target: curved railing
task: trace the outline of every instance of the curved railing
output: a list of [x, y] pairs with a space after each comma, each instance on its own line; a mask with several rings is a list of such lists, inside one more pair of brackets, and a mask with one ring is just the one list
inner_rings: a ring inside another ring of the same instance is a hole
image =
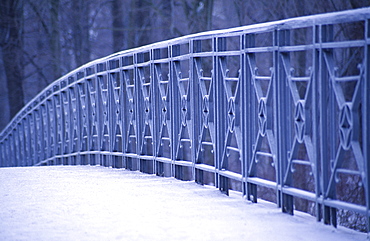
[[370, 189], [370, 80], [369, 76], [370, 8], [297, 18], [230, 29], [200, 33], [117, 53], [89, 63], [56, 80], [25, 106], [0, 134], [0, 166], [59, 165], [100, 165], [125, 168], [187, 180], [192, 179], [201, 184], [212, 184], [227, 194], [229, 189], [239, 190], [250, 200], [257, 202], [257, 195], [276, 202], [283, 212], [293, 213], [293, 201], [296, 208], [315, 214], [317, 219], [337, 226], [337, 212], [353, 212], [363, 216], [369, 224]]

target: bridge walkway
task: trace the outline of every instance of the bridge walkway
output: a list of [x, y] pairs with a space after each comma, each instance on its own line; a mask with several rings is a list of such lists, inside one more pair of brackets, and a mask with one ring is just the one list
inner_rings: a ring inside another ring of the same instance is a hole
[[294, 217], [283, 213], [273, 204], [259, 200], [258, 204], [253, 204], [240, 197], [240, 193], [230, 191], [230, 196], [223, 195], [214, 187], [197, 185], [193, 182], [185, 182], [172, 178], [163, 178], [138, 172], [95, 166], [44, 166], [42, 167], [17, 167], [0, 169], [0, 240], [162, 240], [276, 240], [280, 238], [286, 241], [293, 240], [366, 240], [368, 235], [340, 227], [336, 229], [316, 222], [314, 217], [296, 211]]

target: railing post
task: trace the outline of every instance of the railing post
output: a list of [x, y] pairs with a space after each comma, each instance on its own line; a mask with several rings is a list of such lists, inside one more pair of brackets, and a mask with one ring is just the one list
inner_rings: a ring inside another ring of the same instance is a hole
[[[120, 73], [116, 70], [119, 68], [119, 59], [113, 59], [108, 62], [108, 66], [109, 72], [108, 71], [109, 91], [109, 101], [110, 103], [109, 110], [111, 114], [109, 120], [109, 124], [111, 132], [110, 139], [110, 152], [117, 154], [123, 152], [123, 144], [122, 140], [123, 136], [122, 125], [122, 110], [121, 108], [123, 87]], [[118, 155], [112, 155], [112, 168], [122, 168], [123, 157]]]
[[[322, 215], [321, 205], [319, 201], [322, 195], [322, 188], [320, 183], [322, 179], [320, 171], [321, 167], [320, 154], [320, 120], [319, 116], [320, 112], [320, 99], [319, 95], [320, 83], [320, 48], [314, 47], [313, 50], [313, 68], [312, 89], [311, 93], [312, 105], [312, 118], [313, 152], [314, 160], [312, 160], [314, 163], [315, 188], [315, 212], [317, 221], [321, 221]], [[313, 25], [312, 34], [312, 42], [315, 45], [320, 45], [320, 41], [319, 39], [321, 28], [319, 25]]]
[[[193, 115], [192, 113], [194, 123], [199, 123], [199, 125], [203, 125], [202, 124], [198, 118], [201, 112], [200, 107], [201, 109], [201, 106], [198, 99], [197, 101], [193, 100]], [[200, 79], [196, 79], [197, 75], [196, 73], [197, 69], [197, 60], [196, 56], [191, 58], [192, 68], [192, 78], [193, 86], [195, 87], [201, 83], [199, 83]], [[193, 168], [194, 178], [195, 182], [202, 185], [204, 184], [204, 171], [199, 169]], [[202, 48], [202, 42], [199, 40], [191, 40], [191, 49], [192, 53], [196, 53], [201, 52]], [[193, 139], [197, 141], [199, 135], [200, 134], [196, 133], [197, 124], [194, 124], [193, 133]], [[194, 98], [199, 98], [199, 89], [195, 88], [194, 87], [193, 95]], [[196, 156], [196, 152], [194, 158], [193, 167], [197, 163]], [[199, 145], [198, 140], [196, 144], [194, 142], [193, 147], [198, 147]]]
[[36, 146], [37, 153], [37, 157], [35, 165], [39, 165], [42, 163], [44, 166], [43, 160], [45, 160], [45, 152], [44, 148], [45, 144], [45, 137], [44, 128], [46, 128], [46, 126], [44, 126], [43, 115], [44, 109], [45, 107], [42, 103], [41, 105], [39, 105], [37, 113], [36, 111], [36, 116], [35, 120], [36, 124], [37, 140]]
[[[274, 52], [275, 79], [273, 79], [274, 93], [275, 98], [274, 103], [275, 110], [277, 111], [277, 124], [275, 129], [277, 140], [278, 160], [277, 180], [282, 189], [286, 185], [291, 185], [292, 180], [290, 176], [284, 181], [284, 173], [288, 166], [287, 144], [289, 143], [288, 138], [290, 138], [290, 129], [288, 128], [289, 116], [287, 109], [290, 105], [290, 101], [288, 97], [287, 82], [287, 77], [283, 67], [282, 58], [285, 53], [281, 53], [278, 48], [281, 46], [288, 46], [290, 42], [290, 30], [276, 30], [274, 34], [276, 43], [274, 44], [277, 48]], [[293, 196], [277, 191], [277, 197], [280, 198], [280, 204], [283, 212], [286, 213], [293, 214]]]
[[[31, 137], [30, 144], [30, 154], [31, 152], [30, 159], [30, 166], [35, 165], [36, 159], [36, 150], [37, 138], [35, 128], [35, 113], [31, 113], [33, 114], [29, 114], [29, 121], [30, 139]], [[10, 145], [9, 147], [9, 153], [10, 151]], [[8, 156], [11, 158], [11, 155]]]
[[164, 163], [160, 161], [158, 161], [157, 157], [162, 155], [158, 152], [163, 152], [163, 146], [162, 129], [164, 128], [163, 123], [165, 123], [164, 117], [168, 112], [167, 108], [160, 106], [166, 101], [166, 97], [162, 96], [167, 89], [163, 86], [168, 86], [168, 82], [164, 83], [162, 78], [167, 78], [162, 75], [161, 63], [156, 63], [155, 61], [160, 59], [164, 56], [161, 56], [161, 49], [152, 49], [152, 60], [153, 62], [151, 67], [152, 85], [151, 92], [152, 90], [152, 103], [151, 107], [153, 112], [153, 140], [154, 138], [153, 151], [154, 160], [153, 173], [159, 176], [165, 176]]
[[174, 162], [176, 158], [176, 149], [178, 145], [178, 131], [180, 128], [179, 122], [180, 122], [179, 114], [180, 98], [178, 90], [177, 75], [176, 69], [175, 65], [176, 65], [174, 58], [180, 55], [180, 45], [170, 45], [170, 56], [171, 60], [170, 69], [170, 83], [171, 99], [170, 104], [172, 124], [171, 139], [171, 161], [172, 159], [171, 168], [171, 176], [176, 176], [176, 166]]
[[[17, 132], [19, 144], [18, 142], [18, 161], [17, 165], [20, 166], [24, 166], [23, 159], [24, 161], [24, 146], [23, 127], [20, 122], [19, 124], [18, 122], [17, 127]], [[2, 156], [1, 154], [2, 150], [1, 149], [2, 145], [0, 142], [0, 167], [2, 166], [1, 157]]]
[[200, 84], [196, 74], [195, 75], [196, 69], [195, 63], [196, 59], [193, 54], [197, 52], [197, 51], [201, 52], [201, 42], [194, 40], [190, 40], [189, 45], [190, 58], [189, 59], [189, 69], [190, 71], [189, 76], [190, 92], [191, 98], [190, 96], [191, 114], [192, 125], [191, 136], [192, 134], [191, 141], [191, 157], [192, 165], [191, 169], [192, 175], [192, 180], [195, 180], [196, 173], [195, 166], [196, 161], [197, 149], [199, 145], [199, 139], [201, 124], [202, 124], [200, 120], [201, 106], [199, 84]]
[[361, 174], [366, 176], [362, 177], [365, 183], [366, 212], [367, 218], [367, 232], [370, 233], [370, 213], [369, 215], [370, 207], [370, 177], [369, 179], [370, 171], [370, 147], [369, 149], [370, 143], [370, 48], [370, 21], [368, 18], [365, 22], [365, 35], [364, 37], [366, 41], [365, 45], [364, 54], [365, 52], [364, 61], [365, 71], [364, 75], [365, 77], [363, 81], [363, 91], [362, 95], [363, 99], [362, 110], [362, 120], [360, 120], [362, 123], [363, 147], [362, 149], [364, 153], [365, 167], [365, 173]]
[[99, 125], [100, 125], [99, 121], [98, 104], [98, 95], [97, 78], [95, 68], [95, 66], [92, 67], [93, 73], [86, 73], [87, 76], [90, 76], [87, 82], [89, 105], [90, 122], [88, 123], [90, 124], [89, 129], [90, 129], [89, 134], [89, 147], [90, 165], [100, 165], [100, 160], [99, 156], [93, 151], [96, 151], [99, 145], [99, 135], [100, 131]]
[[49, 151], [47, 156], [51, 165], [56, 165], [56, 161], [55, 159], [57, 142], [56, 144], [57, 128], [56, 113], [54, 101], [54, 92], [53, 87], [51, 87], [50, 92], [50, 94], [47, 103], [47, 107], [49, 126], [49, 134], [48, 149]]
[[179, 179], [184, 180], [188, 180], [192, 178], [190, 173], [192, 165], [192, 151], [190, 150], [192, 147], [192, 130], [193, 122], [191, 114], [192, 110], [192, 106], [190, 106], [192, 94], [191, 83], [191, 65], [189, 57], [189, 42], [187, 40], [181, 44], [172, 45], [172, 53], [171, 58], [172, 68], [172, 82], [171, 80], [173, 95], [171, 108], [173, 111], [173, 144], [173, 158], [174, 176]]
[[243, 33], [239, 35], [239, 50], [240, 54], [239, 59], [240, 64], [239, 77], [240, 106], [240, 129], [241, 141], [240, 151], [241, 173], [242, 179], [241, 186], [241, 190], [243, 197], [247, 197], [247, 188], [246, 179], [248, 171], [247, 170], [248, 163], [246, 158], [248, 150], [248, 146], [251, 146], [248, 138], [248, 134], [246, 129], [248, 116], [246, 115], [248, 110], [248, 99], [252, 92], [248, 92], [248, 84], [246, 74], [246, 70], [248, 69], [246, 65], [246, 57], [245, 53], [246, 43], [246, 37]]
[[3, 151], [2, 155], [4, 160], [4, 165], [2, 166], [7, 167], [8, 167], [10, 162], [9, 160], [8, 151], [8, 143], [9, 145], [8, 137], [6, 138], [4, 138], [4, 142], [2, 150]]
[[192, 179], [201, 184], [204, 184], [204, 176], [202, 171], [195, 168], [197, 156], [197, 153], [199, 145], [199, 141], [200, 131], [202, 127], [201, 116], [201, 93], [199, 87], [201, 81], [198, 77], [197, 72], [197, 58], [192, 54], [201, 52], [202, 48], [202, 42], [199, 40], [190, 40], [190, 67], [189, 65], [190, 71], [190, 77], [189, 75], [190, 80], [191, 92], [192, 96], [191, 97], [191, 104], [192, 108], [191, 111], [191, 117], [193, 125], [192, 126], [192, 152], [191, 156], [192, 164]]
[[[215, 89], [215, 95], [217, 99], [215, 104], [216, 108], [215, 112], [216, 140], [216, 156], [215, 154], [216, 172], [218, 173], [222, 168], [223, 153], [224, 149], [225, 140], [226, 120], [224, 116], [226, 111], [226, 105], [225, 107], [226, 99], [224, 87], [224, 82], [222, 74], [222, 69], [221, 62], [224, 57], [220, 56], [220, 52], [226, 50], [226, 38], [220, 37], [216, 37], [215, 46], [215, 55], [214, 59], [215, 65], [215, 83], [214, 81]], [[229, 191], [229, 182], [228, 178], [221, 175], [217, 174], [217, 180], [219, 190], [227, 195]]]
[[[81, 105], [81, 99], [79, 93], [79, 88], [77, 84], [74, 84], [72, 88], [70, 89], [72, 113], [71, 117], [72, 127], [72, 144], [71, 148], [72, 152], [77, 154], [73, 157], [73, 164], [76, 165], [80, 165], [82, 164], [81, 160], [82, 158], [80, 153], [81, 151], [81, 142], [82, 138], [81, 123], [81, 116], [80, 118], [81, 113], [79, 108]], [[80, 77], [78, 73], [77, 73], [75, 77], [70, 77], [69, 81], [73, 82]]]
[[9, 154], [10, 166], [15, 166], [15, 159], [14, 142], [14, 129], [11, 134], [9, 136], [9, 147], [8, 152]]
[[[74, 149], [76, 147], [74, 143], [78, 141], [76, 134], [78, 133], [77, 127], [78, 123], [76, 122], [77, 120], [77, 114], [75, 106], [77, 106], [74, 86], [71, 86], [67, 89], [69, 98], [68, 100], [69, 102], [69, 110], [70, 116], [69, 114], [69, 119], [70, 127], [69, 125], [70, 137], [69, 145], [68, 149], [69, 149], [68, 153], [70, 156], [68, 165], [76, 165], [77, 163], [77, 155], [70, 155], [76, 153], [77, 151], [78, 150]], [[74, 77], [72, 76], [68, 78], [68, 84], [73, 81], [74, 81]]]
[[[134, 94], [135, 102], [135, 116], [136, 124], [135, 122], [136, 134], [136, 145], [135, 149], [136, 153], [134, 154], [138, 155], [141, 152], [140, 147], [142, 142], [141, 133], [142, 135], [141, 121], [141, 117], [140, 113], [143, 107], [142, 106], [140, 95], [141, 93], [139, 75], [138, 70], [139, 72], [137, 64], [138, 64], [142, 59], [143, 58], [141, 53], [136, 53], [133, 55], [134, 75], [135, 95]], [[131, 161], [132, 161], [131, 165], [132, 165], [131, 170], [140, 170], [140, 162], [139, 158], [132, 158]]]
[[80, 138], [80, 144], [78, 148], [79, 151], [84, 153], [80, 155], [80, 165], [86, 165], [90, 164], [90, 155], [85, 153], [90, 150], [89, 149], [89, 138], [90, 134], [89, 125], [89, 114], [88, 101], [89, 101], [88, 97], [87, 84], [88, 86], [86, 77], [82, 76], [84, 77], [81, 83], [77, 84], [77, 85], [79, 100], [78, 112], [81, 114], [79, 114], [80, 132], [79, 134]]
[[98, 128], [99, 133], [98, 144], [97, 149], [100, 160], [100, 165], [105, 166], [111, 166], [111, 155], [108, 155], [109, 152], [111, 152], [111, 147], [110, 136], [112, 135], [111, 131], [109, 118], [110, 114], [110, 101], [108, 92], [110, 89], [110, 82], [108, 78], [107, 69], [107, 62], [105, 61], [96, 65], [97, 79], [98, 103], [98, 109], [99, 117], [98, 119], [100, 128]]
[[[330, 163], [333, 157], [332, 151], [329, 153], [326, 148], [327, 148], [327, 142], [329, 139], [329, 146], [333, 146], [333, 138], [331, 135], [327, 136], [327, 127], [332, 128], [333, 124], [330, 125], [330, 121], [334, 121], [327, 119], [334, 115], [332, 114], [333, 109], [332, 105], [333, 99], [332, 93], [330, 90], [330, 79], [328, 76], [329, 71], [327, 66], [325, 62], [325, 54], [330, 55], [331, 50], [323, 49], [322, 43], [331, 41], [333, 38], [333, 30], [332, 26], [328, 25], [321, 25], [320, 27], [319, 40], [321, 45], [320, 48], [320, 77], [319, 81], [320, 85], [319, 89], [320, 101], [319, 99], [320, 105], [320, 154], [322, 178], [322, 193], [324, 202], [328, 198], [334, 198], [334, 193], [327, 193], [329, 186], [329, 177], [331, 172], [330, 167]], [[333, 211], [332, 208], [323, 204], [322, 206], [323, 220], [325, 224], [331, 224], [333, 220], [332, 215]], [[328, 118], [328, 110], [329, 109], [330, 115]], [[330, 131], [331, 134], [335, 132]]]
[[48, 146], [49, 134], [50, 130], [48, 121], [47, 108], [46, 104], [45, 102], [40, 105], [40, 120], [42, 128], [41, 132], [42, 136], [40, 144], [41, 144], [40, 153], [41, 151], [41, 156], [40, 163], [41, 161], [43, 165], [47, 165], [48, 164], [43, 161], [47, 160], [48, 156], [47, 157], [48, 150]]
[[4, 167], [5, 165], [4, 149], [4, 142], [2, 141], [0, 141], [0, 167]]
[[67, 85], [66, 80], [62, 80], [64, 81], [61, 81], [61, 88], [63, 89], [61, 93], [61, 106], [63, 119], [62, 128], [63, 142], [61, 143], [62, 149], [62, 153], [61, 151], [62, 157], [62, 164], [65, 165], [69, 165], [70, 163], [70, 158], [68, 155], [70, 152], [71, 133], [70, 132], [70, 105], [68, 89], [64, 89]]
[[160, 107], [160, 103], [162, 102], [162, 95], [163, 91], [161, 90], [162, 80], [161, 78], [166, 78], [162, 75], [161, 68], [161, 64], [156, 63], [155, 61], [160, 59], [164, 56], [161, 56], [161, 49], [151, 49], [151, 58], [152, 62], [151, 65], [151, 70], [152, 86], [151, 84], [152, 100], [151, 107], [153, 114], [153, 157], [153, 173], [160, 176], [164, 174], [164, 167], [163, 163], [157, 160], [159, 153], [160, 145], [164, 145], [161, 138], [161, 126], [163, 122], [161, 118], [161, 113], [166, 113], [167, 110], [163, 111]]
[[[244, 124], [244, 146], [245, 146], [243, 154], [245, 165], [245, 178], [247, 179], [246, 188], [246, 192], [247, 200], [257, 203], [257, 185], [253, 183], [248, 182], [248, 177], [255, 177], [255, 172], [252, 167], [254, 160], [252, 160], [253, 156], [254, 138], [254, 133], [256, 133], [256, 124], [253, 117], [255, 114], [255, 109], [256, 103], [254, 95], [254, 86], [251, 67], [245, 67], [245, 82], [242, 86], [242, 92], [245, 99], [243, 100], [244, 108], [244, 113], [243, 117], [244, 121], [243, 126]], [[253, 65], [250, 62], [252, 58], [248, 58], [248, 54], [253, 56], [253, 53], [248, 53], [247, 49], [255, 47], [255, 36], [252, 32], [245, 35], [245, 48], [246, 50], [244, 54], [245, 61], [244, 64], [249, 66]]]
[[152, 49], [135, 54], [136, 58], [136, 72], [136, 83], [137, 89], [136, 93], [137, 103], [137, 134], [138, 132], [137, 141], [137, 146], [136, 155], [144, 157], [138, 159], [138, 170], [147, 173], [153, 173], [153, 163], [154, 157], [152, 157], [154, 153], [153, 124], [153, 112], [154, 110], [152, 105], [153, 99], [153, 89], [152, 66], [152, 62], [153, 58]]
[[155, 77], [155, 65], [154, 63], [155, 59], [160, 58], [160, 53], [158, 54], [155, 49], [151, 49], [150, 52], [150, 106], [149, 104], [150, 112], [150, 119], [149, 124], [151, 132], [151, 151], [152, 159], [150, 162], [150, 168], [148, 171], [153, 174], [157, 174], [156, 167], [157, 167], [156, 163], [156, 159], [158, 151], [157, 149], [158, 145], [157, 139], [158, 141], [159, 127], [159, 120], [157, 117], [157, 113], [158, 109], [156, 108], [159, 100], [158, 97], [159, 93], [157, 91], [158, 81]]
[[214, 143], [214, 162], [215, 172], [214, 179], [215, 187], [218, 188], [220, 187], [219, 182], [219, 161], [220, 155], [219, 151], [221, 142], [219, 144], [218, 138], [219, 134], [217, 133], [220, 131], [218, 127], [218, 117], [219, 113], [218, 104], [218, 91], [218, 81], [219, 71], [217, 61], [218, 63], [218, 55], [217, 57], [218, 48], [217, 44], [218, 38], [216, 37], [212, 37], [212, 50], [213, 54], [212, 59], [212, 71], [213, 69], [212, 78], [212, 86], [211, 86], [213, 94], [214, 104], [213, 103], [214, 109], [213, 117], [214, 135], [215, 138]]

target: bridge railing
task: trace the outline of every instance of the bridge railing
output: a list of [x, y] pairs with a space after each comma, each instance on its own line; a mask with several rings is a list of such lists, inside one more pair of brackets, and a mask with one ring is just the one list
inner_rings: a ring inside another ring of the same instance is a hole
[[370, 189], [370, 80], [369, 76], [370, 8], [304, 17], [196, 34], [117, 53], [89, 63], [56, 80], [23, 108], [0, 134], [0, 166], [63, 165], [101, 165], [136, 170], [214, 185], [226, 194], [231, 189], [241, 191], [246, 198], [254, 202], [260, 197], [276, 202], [283, 212], [292, 213], [294, 208], [309, 212], [327, 224], [337, 225], [337, 213], [341, 211], [357, 213], [362, 216], [369, 227]]

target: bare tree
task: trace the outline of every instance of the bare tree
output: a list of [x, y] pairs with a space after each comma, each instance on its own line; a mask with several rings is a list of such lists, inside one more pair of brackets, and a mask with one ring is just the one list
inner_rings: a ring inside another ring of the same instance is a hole
[[89, 1], [79, 0], [72, 0], [72, 7], [71, 12], [73, 17], [72, 22], [72, 28], [74, 47], [74, 54], [76, 66], [80, 66], [80, 65], [84, 64], [90, 60], [90, 53], [89, 30]]
[[128, 47], [136, 47], [144, 45], [150, 43], [149, 35], [151, 28], [151, 18], [153, 13], [150, 8], [151, 6], [150, 0], [144, 1], [131, 1], [131, 5], [129, 21], [128, 37]]
[[59, 9], [60, 1], [58, 0], [50, 0], [50, 45], [52, 58], [53, 80], [61, 76], [61, 52], [60, 37], [59, 16]]
[[187, 24], [188, 24], [188, 33], [192, 33], [204, 31], [213, 29], [212, 28], [212, 18], [213, 14], [214, 0], [204, 0], [206, 1], [198, 0], [193, 0], [189, 1], [187, 0], [183, 0], [182, 5]]
[[125, 26], [124, 25], [124, 2], [121, 0], [113, 0], [111, 5], [112, 19], [112, 26], [113, 46], [113, 51], [116, 52], [124, 49], [125, 45], [124, 40], [124, 30]]
[[4, 67], [6, 75], [8, 92], [10, 109], [10, 116], [13, 117], [22, 107], [24, 103], [22, 83], [23, 77], [23, 41], [22, 37], [23, 25], [23, 0], [3, 0], [0, 4], [0, 46], [2, 50]]

